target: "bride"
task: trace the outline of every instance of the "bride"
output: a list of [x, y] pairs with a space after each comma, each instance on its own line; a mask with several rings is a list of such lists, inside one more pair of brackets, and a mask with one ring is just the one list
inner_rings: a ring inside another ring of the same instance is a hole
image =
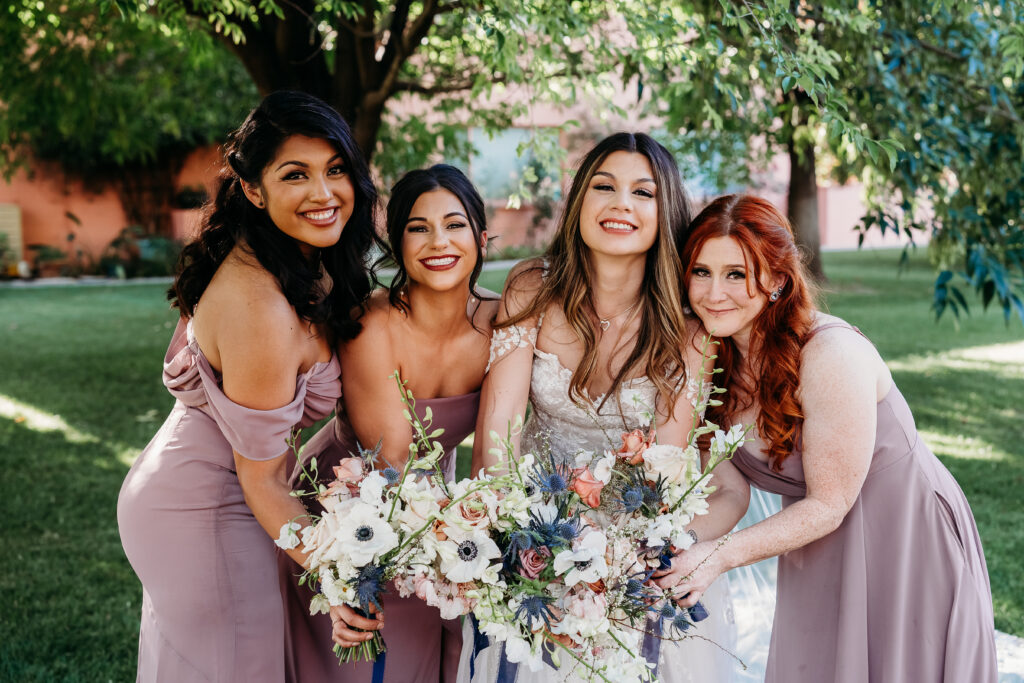
[[[545, 442], [556, 457], [569, 461], [582, 449], [599, 452], [622, 446], [620, 435], [642, 426], [644, 413], [655, 413], [659, 443], [683, 444], [687, 439], [701, 358], [691, 339], [699, 325], [684, 318], [680, 285], [681, 268], [676, 246], [691, 217], [677, 166], [665, 148], [645, 134], [617, 133], [599, 142], [584, 158], [574, 179], [557, 232], [544, 258], [521, 263], [510, 274], [495, 324], [489, 373], [483, 385], [472, 471], [496, 464], [489, 433], [507, 434], [509, 425], [532, 404], [532, 415], [519, 435], [512, 435], [513, 449], [528, 451]], [[700, 599], [711, 615], [695, 629], [697, 636], [674, 642], [653, 638], [649, 660], [657, 660], [659, 681], [669, 683], [702, 680], [726, 681], [731, 677], [734, 628], [727, 582], [714, 583]], [[500, 643], [490, 645], [478, 634], [465, 637], [459, 680], [474, 682], [511, 681], [537, 683], [585, 679], [586, 671], [567, 663], [559, 670], [549, 666], [534, 674], [524, 667], [513, 673]], [[695, 518], [689, 529], [696, 538], [716, 538], [729, 531], [747, 508], [749, 487], [728, 461], [715, 470], [716, 493], [710, 498], [711, 514]]]

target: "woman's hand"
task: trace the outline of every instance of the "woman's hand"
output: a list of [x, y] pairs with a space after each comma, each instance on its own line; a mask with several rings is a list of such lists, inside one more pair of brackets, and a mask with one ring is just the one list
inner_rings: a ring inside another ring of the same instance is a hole
[[719, 551], [722, 542], [716, 540], [696, 543], [687, 550], [679, 553], [672, 559], [671, 568], [653, 573], [653, 577], [657, 585], [666, 591], [671, 591], [678, 606], [688, 608], [696, 604], [710, 585], [720, 574], [729, 569], [725, 564]]
[[[343, 647], [352, 647], [371, 639], [374, 631], [383, 628], [383, 612], [374, 619], [360, 616], [352, 607], [342, 606], [330, 606], [330, 617], [332, 621], [332, 638], [335, 643]], [[376, 608], [371, 604], [370, 610], [371, 615], [378, 614]]]

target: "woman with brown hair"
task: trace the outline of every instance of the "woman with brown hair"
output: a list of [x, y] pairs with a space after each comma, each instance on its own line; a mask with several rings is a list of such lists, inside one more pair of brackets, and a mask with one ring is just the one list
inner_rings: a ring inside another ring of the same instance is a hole
[[[490, 371], [484, 382], [474, 450], [474, 470], [497, 463], [488, 433], [505, 434], [531, 403], [533, 413], [520, 434], [511, 434], [512, 448], [537, 453], [550, 452], [557, 462], [569, 464], [580, 450], [600, 453], [620, 447], [620, 435], [644, 425], [645, 413], [655, 414], [659, 442], [680, 445], [686, 441], [699, 377], [693, 376], [701, 361], [699, 352], [687, 353], [685, 343], [697, 323], [684, 319], [676, 241], [689, 219], [689, 208], [676, 163], [666, 149], [645, 134], [618, 133], [603, 140], [585, 155], [574, 178], [557, 231], [545, 257], [515, 267], [504, 290], [492, 340]], [[712, 643], [694, 639], [662, 646], [658, 679], [664, 682], [704, 679], [722, 681], [732, 666], [730, 657]], [[714, 472], [718, 488], [710, 504], [714, 514], [700, 517], [689, 528], [701, 538], [728, 532], [746, 508], [749, 488], [727, 462]], [[701, 634], [727, 648], [733, 631], [726, 584], [720, 581], [704, 601], [712, 617], [701, 624]], [[501, 658], [500, 645], [484, 649], [475, 661], [473, 681], [491, 681]], [[575, 680], [574, 675], [547, 667], [538, 672], [519, 671], [518, 681]]]
[[724, 571], [779, 555], [777, 604], [765, 680], [769, 683], [995, 681], [997, 676], [991, 596], [983, 551], [969, 505], [957, 483], [918, 436], [911, 413], [874, 346], [850, 324], [816, 310], [788, 221], [768, 202], [754, 196], [732, 195], [716, 199], [694, 220], [682, 251], [689, 304], [708, 332], [719, 339], [716, 380], [727, 390], [723, 404], [708, 411], [715, 423], [755, 423], [751, 441], [736, 452], [732, 461], [754, 486], [783, 496], [783, 510], [727, 539], [706, 538], [678, 556], [658, 582], [680, 594], [700, 591]]

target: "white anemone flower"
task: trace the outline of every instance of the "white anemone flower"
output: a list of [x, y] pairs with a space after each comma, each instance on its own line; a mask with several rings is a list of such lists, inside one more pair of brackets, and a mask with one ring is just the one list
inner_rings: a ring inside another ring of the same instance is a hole
[[605, 559], [607, 544], [607, 539], [604, 533], [600, 531], [592, 531], [583, 537], [574, 547], [572, 551], [566, 550], [554, 556], [554, 569], [557, 574], [562, 574], [568, 571], [564, 580], [566, 587], [571, 587], [581, 582], [592, 583], [608, 575], [608, 569]]
[[357, 502], [348, 508], [345, 516], [339, 520], [337, 539], [345, 550], [352, 564], [358, 567], [364, 566], [383, 554], [398, 546], [399, 540], [398, 535], [381, 515], [375, 506], [361, 502]]
[[593, 471], [594, 477], [603, 484], [608, 485], [612, 476], [612, 471], [616, 462], [616, 457], [614, 453], [606, 451], [602, 457], [598, 459]]
[[453, 583], [464, 583], [484, 578], [491, 560], [501, 558], [501, 551], [485, 531], [476, 529], [464, 530], [457, 527], [447, 527], [446, 532], [450, 537], [439, 544], [438, 552], [441, 557], [441, 570], [445, 577]]

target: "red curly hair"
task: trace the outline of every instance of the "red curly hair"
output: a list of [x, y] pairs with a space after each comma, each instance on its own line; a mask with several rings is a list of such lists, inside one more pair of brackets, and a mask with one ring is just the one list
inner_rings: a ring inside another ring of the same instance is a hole
[[711, 238], [730, 236], [742, 247], [746, 261], [748, 290], [752, 296], [755, 289], [767, 297], [771, 294], [764, 284], [778, 278], [784, 281], [780, 298], [766, 305], [753, 324], [748, 369], [755, 374], [743, 373], [744, 360], [730, 338], [719, 339], [717, 366], [723, 370], [715, 376], [716, 383], [727, 389], [721, 406], [708, 407], [708, 419], [718, 424], [728, 424], [734, 414], [750, 406], [755, 398], [760, 407], [756, 422], [759, 435], [768, 445], [768, 463], [777, 472], [796, 445], [803, 420], [802, 409], [796, 397], [799, 381], [801, 351], [813, 323], [814, 291], [806, 274], [789, 222], [770, 202], [756, 196], [735, 194], [721, 197], [710, 203], [691, 223], [681, 254], [687, 283], [702, 246]]

